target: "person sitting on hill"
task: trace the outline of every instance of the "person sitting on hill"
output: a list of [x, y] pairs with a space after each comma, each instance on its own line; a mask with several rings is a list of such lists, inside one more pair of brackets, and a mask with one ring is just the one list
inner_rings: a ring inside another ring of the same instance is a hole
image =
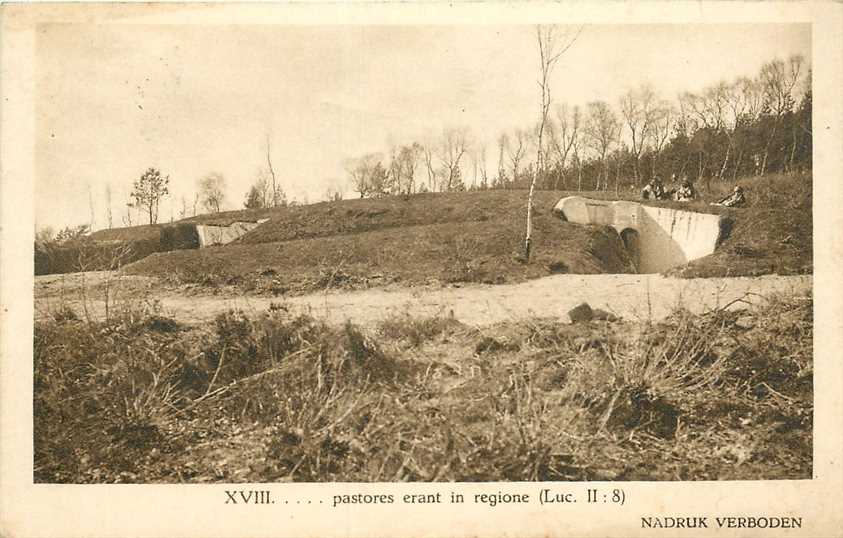
[[742, 187], [739, 186], [735, 186], [734, 191], [724, 198], [716, 202], [713, 202], [712, 205], [718, 205], [728, 207], [740, 207], [745, 205], [746, 201]]
[[691, 201], [696, 199], [696, 193], [690, 181], [686, 178], [684, 178], [680, 187], [676, 191], [674, 195], [675, 200], [680, 202]]
[[648, 182], [642, 190], [642, 198], [646, 200], [651, 198], [661, 200], [666, 198], [664, 186], [659, 177], [654, 177]]

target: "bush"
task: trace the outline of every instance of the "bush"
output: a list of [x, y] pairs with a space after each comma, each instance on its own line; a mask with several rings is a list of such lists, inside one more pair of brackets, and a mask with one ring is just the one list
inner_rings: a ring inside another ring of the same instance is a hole
[[40, 481], [98, 482], [132, 481], [138, 471], [140, 456], [151, 446], [167, 447], [165, 429], [169, 418], [183, 401], [175, 379], [178, 360], [183, 354], [178, 338], [170, 333], [152, 333], [137, 329], [134, 323], [127, 324], [127, 317], [106, 323], [38, 323], [35, 327], [34, 350], [34, 404], [35, 478]]
[[[36, 243], [34, 253], [34, 275], [57, 274], [99, 270], [113, 270], [146, 257], [153, 253], [174, 250], [199, 248], [199, 240], [195, 224], [189, 223], [179, 223], [174, 225], [158, 226], [152, 229], [157, 237], [144, 237], [137, 239], [123, 239], [103, 240], [82, 236], [62, 242]], [[104, 230], [96, 233], [110, 238]]]
[[403, 340], [413, 347], [419, 347], [428, 342], [434, 337], [454, 330], [463, 327], [462, 323], [451, 317], [436, 316], [417, 318], [405, 313], [403, 317], [390, 318], [381, 322], [378, 328], [378, 335], [393, 340]]
[[56, 274], [61, 274], [85, 271], [112, 270], [118, 269], [122, 266], [145, 257], [160, 250], [159, 240], [145, 239], [130, 241], [95, 241], [89, 238], [83, 238], [61, 244], [43, 245], [37, 245], [34, 254], [34, 267], [35, 275]]
[[159, 251], [168, 251], [186, 249], [196, 249], [200, 247], [199, 235], [197, 231], [196, 224], [192, 223], [176, 223], [161, 227], [160, 242], [160, 247]]

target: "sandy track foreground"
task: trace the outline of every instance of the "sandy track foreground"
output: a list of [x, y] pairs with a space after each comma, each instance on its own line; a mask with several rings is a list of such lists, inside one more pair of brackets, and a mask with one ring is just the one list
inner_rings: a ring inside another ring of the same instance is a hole
[[[532, 317], [555, 317], [568, 322], [567, 311], [583, 302], [629, 320], [661, 319], [679, 304], [696, 313], [734, 303], [729, 308], [740, 308], [762, 300], [761, 296], [776, 292], [807, 293], [811, 291], [813, 276], [775, 276], [699, 279], [680, 279], [651, 275], [604, 274], [600, 275], [556, 275], [512, 285], [466, 285], [461, 287], [377, 289], [354, 291], [331, 291], [289, 298], [245, 296], [231, 292], [214, 295], [194, 295], [176, 290], [156, 291], [153, 281], [140, 277], [122, 277], [118, 286], [136, 300], [158, 300], [165, 314], [185, 323], [197, 324], [209, 321], [224, 311], [234, 308], [254, 313], [266, 310], [272, 303], [285, 305], [291, 312], [307, 312], [330, 323], [341, 323], [349, 319], [359, 324], [370, 325], [387, 318], [408, 314], [415, 316], [450, 315], [465, 323], [478, 326]], [[69, 279], [54, 276], [36, 277], [35, 292], [35, 318], [47, 317], [63, 300], [79, 312], [81, 308], [78, 289], [79, 275]], [[104, 295], [99, 289], [108, 272], [95, 272], [84, 277], [91, 288], [88, 294], [89, 314], [98, 317], [104, 314]]]

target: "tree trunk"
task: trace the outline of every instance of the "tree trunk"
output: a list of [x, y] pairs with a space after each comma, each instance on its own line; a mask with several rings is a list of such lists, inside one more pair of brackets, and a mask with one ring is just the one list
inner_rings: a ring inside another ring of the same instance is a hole
[[793, 142], [788, 163], [787, 172], [791, 172], [793, 167], [793, 163], [795, 158], [795, 154], [797, 143], [797, 133], [795, 129], [793, 132]]
[[582, 192], [582, 171], [579, 161], [577, 164], [577, 188], [578, 192]]
[[727, 145], [727, 149], [723, 164], [719, 173], [718, 178], [721, 181], [723, 181], [723, 176], [726, 170], [730, 155], [731, 148], [732, 144], [730, 139]]
[[[634, 178], [636, 186], [640, 186], [640, 181], [639, 160], [639, 156], [636, 155], [633, 165], [634, 170]], [[619, 160], [618, 169], [620, 169], [620, 158]]]
[[764, 153], [761, 166], [760, 175], [764, 176], [766, 172], [770, 146], [775, 136], [777, 128], [778, 120], [777, 116], [773, 123], [773, 128], [771, 129], [771, 133], [765, 145]]
[[525, 258], [529, 263], [531, 252], [531, 243], [532, 221], [531, 219], [532, 215], [533, 198], [537, 172], [534, 172], [529, 191], [527, 209], [527, 215], [525, 243]]
[[276, 180], [276, 176], [271, 162], [269, 137], [267, 135], [266, 153], [266, 157], [270, 173], [272, 180], [272, 207], [276, 207], [278, 199], [277, 192]]
[[619, 158], [617, 163], [616, 170], [616, 183], [619, 185], [621, 177], [622, 161], [623, 160]]
[[740, 166], [742, 161], [743, 149], [741, 149], [739, 153], [738, 158], [735, 165], [733, 175], [733, 182], [736, 181], [736, 177], [739, 171]]

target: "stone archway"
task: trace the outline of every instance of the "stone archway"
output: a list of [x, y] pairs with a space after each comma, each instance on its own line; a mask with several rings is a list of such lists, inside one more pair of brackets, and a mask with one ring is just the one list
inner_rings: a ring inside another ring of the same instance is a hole
[[718, 215], [644, 204], [630, 201], [611, 201], [590, 199], [577, 196], [561, 198], [553, 210], [570, 223], [612, 226], [619, 234], [632, 258], [636, 259], [636, 270], [640, 273], [658, 273], [687, 262], [713, 253], [724, 235], [724, 217]]

